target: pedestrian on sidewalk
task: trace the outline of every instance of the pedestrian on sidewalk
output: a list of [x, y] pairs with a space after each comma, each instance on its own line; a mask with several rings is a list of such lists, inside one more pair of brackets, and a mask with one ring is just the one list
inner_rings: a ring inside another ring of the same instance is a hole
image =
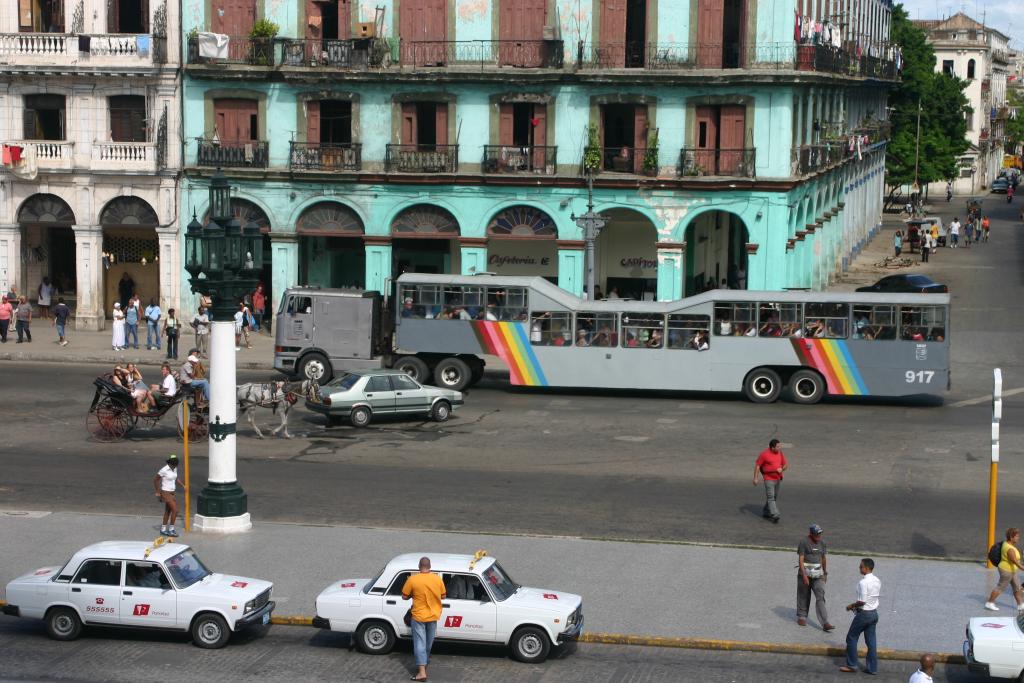
[[130, 342], [134, 349], [139, 349], [138, 330], [138, 325], [140, 317], [140, 312], [137, 306], [134, 305], [134, 296], [124, 313], [125, 317], [125, 348], [127, 348]]
[[957, 248], [961, 226], [958, 217], [954, 217], [953, 222], [949, 225], [949, 230], [951, 242], [950, 245], [951, 248]]
[[1000, 593], [1008, 587], [1012, 587], [1012, 592], [1018, 611], [1024, 610], [1024, 597], [1022, 593], [1020, 581], [1016, 573], [1017, 569], [1024, 569], [1024, 564], [1021, 563], [1021, 554], [1017, 547], [1020, 541], [1021, 533], [1018, 528], [1010, 527], [1005, 532], [1005, 540], [1001, 545], [999, 556], [1000, 560], [997, 566], [998, 576], [998, 582], [995, 588], [990, 594], [988, 600], [984, 605], [987, 610], [996, 611], [1000, 609], [994, 604]]
[[208, 342], [210, 331], [210, 320], [204, 305], [200, 305], [197, 313], [194, 317], [191, 324], [195, 333], [195, 345], [200, 356], [205, 356], [208, 352]]
[[755, 468], [753, 478], [753, 485], [757, 487], [759, 475], [763, 478], [766, 500], [763, 510], [763, 517], [777, 524], [780, 520], [777, 500], [784, 472], [788, 467], [788, 462], [780, 448], [778, 439], [771, 439], [768, 448], [760, 453], [755, 463]]
[[867, 650], [866, 667], [863, 672], [874, 675], [878, 673], [876, 631], [878, 619], [878, 609], [881, 581], [873, 574], [874, 562], [871, 558], [863, 558], [860, 563], [859, 570], [862, 576], [857, 588], [857, 600], [846, 606], [846, 610], [856, 612], [846, 638], [846, 664], [839, 668], [841, 672], [849, 673], [856, 672], [858, 668], [858, 639], [863, 632]]
[[412, 600], [410, 627], [412, 631], [414, 656], [418, 670], [411, 680], [420, 681], [427, 681], [427, 668], [438, 621], [441, 616], [442, 600], [446, 598], [446, 589], [440, 576], [431, 572], [431, 564], [428, 557], [422, 557], [419, 561], [419, 573], [410, 575], [402, 589], [402, 600]]
[[7, 343], [7, 338], [11, 319], [14, 315], [13, 307], [7, 296], [3, 296], [0, 300], [0, 343]]
[[254, 331], [259, 332], [264, 326], [264, 318], [266, 307], [266, 296], [264, 290], [263, 282], [259, 282], [252, 295], [252, 303], [253, 313], [255, 317], [255, 322]]
[[921, 262], [924, 263], [929, 261], [929, 257], [933, 247], [933, 239], [931, 234], [929, 231], [925, 231], [924, 235], [921, 241]]
[[144, 311], [147, 327], [147, 340], [146, 345], [148, 351], [153, 349], [160, 350], [161, 348], [159, 322], [162, 314], [161, 310], [155, 299], [151, 298], [149, 304]]
[[70, 315], [70, 309], [66, 304], [64, 298], [60, 297], [54, 311], [53, 325], [55, 326], [59, 337], [59, 344], [65, 347], [68, 343], [66, 336], [66, 325]]
[[46, 319], [49, 317], [49, 309], [55, 289], [51, 282], [49, 277], [43, 277], [41, 282], [37, 289], [37, 305], [39, 309], [39, 314], [41, 318]]
[[125, 337], [125, 317], [124, 313], [121, 309], [122, 304], [115, 301], [112, 313], [112, 348], [115, 350], [122, 350], [126, 348]]
[[835, 627], [828, 621], [825, 593], [825, 586], [827, 579], [827, 547], [822, 537], [823, 529], [817, 524], [810, 524], [809, 534], [798, 543], [797, 551], [798, 555], [797, 608], [797, 623], [801, 626], [806, 625], [806, 618], [809, 612], [811, 593], [815, 598], [815, 608], [819, 622], [825, 632], [831, 632]]
[[164, 510], [160, 531], [161, 535], [175, 537], [179, 535], [175, 529], [175, 525], [178, 509], [175, 494], [177, 485], [183, 485], [177, 477], [177, 456], [172, 453], [166, 461], [165, 466], [160, 469], [153, 479], [156, 496], [164, 505]]
[[893, 241], [895, 256], [898, 257], [901, 255], [902, 246], [903, 242], [903, 235], [901, 230], [897, 230], [894, 236]]
[[[167, 317], [164, 322], [163, 329], [163, 333], [166, 337], [167, 341], [167, 359], [178, 360], [178, 340], [180, 329], [174, 308], [169, 308]], [[158, 342], [156, 349], [161, 349]], [[157, 338], [159, 342], [159, 332]]]
[[932, 683], [935, 663], [935, 659], [934, 655], [930, 653], [922, 654], [919, 661], [919, 670], [912, 674], [907, 683]]
[[236, 346], [235, 351], [241, 350], [242, 339], [244, 338], [246, 347], [251, 348], [248, 332], [248, 317], [250, 313], [248, 308], [244, 302], [240, 302], [238, 309], [234, 315]]
[[981, 221], [981, 225], [983, 232], [983, 241], [987, 243], [989, 241], [990, 225], [990, 220], [988, 216], [984, 216]]
[[22, 343], [23, 341], [32, 342], [31, 330], [30, 329], [32, 317], [32, 308], [25, 296], [21, 296], [14, 314], [16, 319], [16, 329], [18, 338], [17, 343]]

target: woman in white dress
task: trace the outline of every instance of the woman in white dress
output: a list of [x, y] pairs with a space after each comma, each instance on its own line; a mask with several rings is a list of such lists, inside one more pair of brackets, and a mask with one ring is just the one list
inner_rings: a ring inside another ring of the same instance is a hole
[[121, 350], [126, 348], [125, 327], [125, 317], [124, 313], [121, 309], [121, 305], [119, 302], [114, 304], [113, 314], [112, 312], [113, 321], [112, 330], [113, 328], [112, 343], [113, 350]]

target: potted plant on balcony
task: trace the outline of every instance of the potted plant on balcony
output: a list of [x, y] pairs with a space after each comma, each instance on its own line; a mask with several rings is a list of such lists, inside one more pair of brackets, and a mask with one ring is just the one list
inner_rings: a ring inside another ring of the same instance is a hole
[[602, 163], [602, 154], [600, 146], [600, 138], [598, 128], [595, 124], [588, 125], [588, 134], [587, 145], [584, 152], [584, 169], [586, 173], [596, 173], [600, 171]]
[[655, 129], [649, 133], [647, 147], [642, 162], [642, 170], [645, 175], [653, 177], [657, 175], [659, 167], [659, 142], [658, 129]]
[[252, 51], [250, 55], [250, 63], [255, 65], [266, 66], [271, 64], [272, 60], [272, 41], [279, 31], [279, 25], [266, 19], [261, 19], [255, 22], [251, 31], [250, 36], [252, 43]]

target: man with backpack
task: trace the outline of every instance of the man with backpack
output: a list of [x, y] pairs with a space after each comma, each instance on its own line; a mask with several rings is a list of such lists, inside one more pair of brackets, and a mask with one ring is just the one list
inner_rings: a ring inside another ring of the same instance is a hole
[[989, 561], [997, 568], [999, 580], [984, 606], [986, 610], [998, 611], [995, 601], [1003, 590], [1008, 586], [1012, 587], [1013, 595], [1018, 611], [1024, 611], [1024, 599], [1021, 592], [1021, 584], [1016, 573], [1017, 569], [1024, 569], [1024, 564], [1022, 564], [1020, 551], [1016, 547], [1020, 540], [1021, 533], [1019, 529], [1012, 527], [1007, 529], [1005, 535], [1006, 541], [994, 544], [988, 554]]

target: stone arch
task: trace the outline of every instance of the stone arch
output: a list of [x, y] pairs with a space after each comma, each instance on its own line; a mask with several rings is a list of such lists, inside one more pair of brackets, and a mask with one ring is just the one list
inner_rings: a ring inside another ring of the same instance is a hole
[[[272, 228], [272, 224], [268, 216], [264, 209], [254, 202], [247, 199], [236, 197], [232, 197], [231, 202], [232, 211], [235, 218], [237, 218], [243, 227], [250, 222], [254, 222], [260, 226], [261, 233], [266, 234], [270, 232]], [[210, 219], [210, 214], [208, 209], [204, 215], [202, 221], [204, 225], [208, 223]]]
[[557, 225], [548, 213], [536, 207], [521, 204], [506, 207], [496, 212], [486, 226], [486, 235], [490, 238], [510, 239], [523, 238], [554, 239], [558, 237]]
[[658, 261], [657, 248], [659, 233], [655, 221], [643, 212], [632, 208], [613, 206], [600, 211], [610, 219], [596, 240], [596, 283], [606, 295], [616, 294], [623, 298], [656, 300], [657, 295], [657, 279]]
[[551, 216], [543, 210], [533, 206], [522, 204], [513, 204], [496, 211], [488, 222], [485, 231], [487, 242], [487, 270], [502, 275], [528, 275], [545, 277], [556, 282], [558, 276], [557, 225]]
[[148, 202], [140, 198], [120, 196], [109, 201], [100, 212], [100, 225], [104, 227], [139, 227], [154, 228], [159, 225], [159, 220], [155, 211]]
[[315, 234], [339, 236], [357, 236], [365, 233], [365, 229], [362, 219], [356, 212], [346, 205], [339, 202], [327, 200], [317, 202], [305, 208], [295, 222], [297, 234]]
[[26, 199], [19, 208], [17, 215], [17, 223], [25, 225], [59, 226], [70, 227], [76, 223], [75, 215], [68, 203], [57, 195], [49, 194], [34, 194]]
[[729, 288], [746, 289], [748, 285], [748, 262], [746, 246], [750, 239], [749, 227], [738, 213], [716, 209], [701, 212], [690, 219], [684, 231], [686, 265], [684, 280], [685, 294], [689, 296], [716, 287], [721, 287], [723, 279]]
[[363, 240], [365, 229], [363, 221], [355, 211], [346, 205], [332, 200], [320, 200], [305, 207], [295, 222], [295, 229], [298, 236], [299, 264], [299, 281], [304, 284], [328, 287], [352, 287], [361, 288], [365, 286], [366, 255]]
[[450, 238], [459, 236], [461, 232], [459, 224], [452, 213], [446, 209], [437, 206], [426, 204], [417, 204], [403, 210], [391, 221], [390, 230], [392, 235], [400, 237]]
[[394, 278], [404, 272], [459, 273], [462, 267], [460, 238], [462, 230], [453, 213], [442, 207], [430, 204], [414, 204], [397, 213], [389, 224], [389, 231], [392, 237], [392, 273]]

